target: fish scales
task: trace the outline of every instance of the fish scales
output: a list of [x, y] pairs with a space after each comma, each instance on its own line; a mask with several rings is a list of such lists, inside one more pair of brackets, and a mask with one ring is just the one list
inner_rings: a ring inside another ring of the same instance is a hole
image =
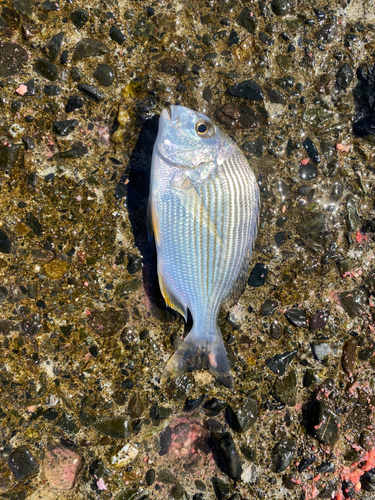
[[[151, 177], [149, 208], [149, 233], [155, 232], [157, 255], [157, 264], [160, 287], [167, 304], [177, 310], [187, 318], [187, 309], [193, 317], [193, 328], [179, 349], [169, 361], [162, 376], [162, 382], [175, 377], [184, 372], [199, 369], [207, 369], [223, 384], [231, 388], [234, 384], [218, 324], [219, 307], [237, 300], [245, 286], [252, 247], [256, 236], [259, 211], [259, 192], [255, 177], [246, 159], [235, 143], [204, 115], [180, 106], [171, 106], [171, 118], [165, 109], [161, 115], [159, 132], [154, 148]], [[201, 125], [210, 134], [206, 137], [198, 132]]]

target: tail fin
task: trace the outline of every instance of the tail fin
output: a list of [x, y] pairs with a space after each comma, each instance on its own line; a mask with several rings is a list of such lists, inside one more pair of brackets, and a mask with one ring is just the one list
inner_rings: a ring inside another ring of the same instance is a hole
[[161, 382], [162, 384], [168, 381], [168, 379], [174, 379], [183, 373], [202, 369], [210, 371], [214, 378], [227, 387], [233, 389], [234, 383], [225, 349], [220, 332], [214, 335], [207, 337], [203, 337], [202, 334], [197, 334], [193, 328], [175, 354], [169, 360], [162, 375]]

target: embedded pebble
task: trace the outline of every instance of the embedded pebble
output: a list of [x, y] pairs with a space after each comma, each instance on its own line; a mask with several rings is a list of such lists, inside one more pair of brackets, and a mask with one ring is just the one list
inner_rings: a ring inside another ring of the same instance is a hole
[[78, 9], [72, 12], [71, 12], [69, 16], [72, 21], [77, 29], [81, 29], [87, 22], [89, 18], [89, 14], [86, 10], [82, 9]]
[[354, 74], [352, 69], [348, 63], [345, 63], [338, 71], [336, 75], [336, 81], [339, 86], [344, 89], [348, 88], [350, 85], [354, 77]]
[[13, 450], [10, 454], [8, 460], [8, 464], [10, 468], [15, 476], [17, 480], [24, 480], [35, 475], [39, 469], [39, 464], [37, 460], [26, 445], [21, 445]]
[[251, 108], [237, 105], [233, 103], [229, 103], [216, 110], [215, 114], [218, 121], [226, 126], [229, 130], [237, 130], [253, 128], [257, 128], [264, 124], [264, 118], [255, 110]]
[[299, 309], [288, 309], [284, 314], [291, 325], [298, 327], [306, 327], [307, 325], [307, 320], [305, 312]]
[[[95, 87], [93, 85], [85, 84], [79, 84], [77, 88], [88, 98], [93, 101], [97, 103], [104, 98], [104, 94]], [[108, 79], [107, 82], [109, 81]]]
[[11, 43], [0, 39], [0, 78], [7, 78], [14, 75], [17, 75], [22, 69], [28, 61], [28, 53], [23, 47], [16, 43]]
[[291, 439], [286, 439], [281, 440], [275, 447], [274, 452], [274, 459], [276, 463], [275, 466], [275, 472], [282, 472], [286, 470], [292, 462], [294, 458], [297, 451], [297, 445], [295, 441]]
[[53, 126], [52, 128], [53, 132], [60, 136], [66, 136], [70, 134], [79, 124], [78, 120], [72, 119], [74, 120], [55, 121], [53, 122]]
[[260, 263], [256, 263], [254, 267], [250, 273], [248, 281], [248, 285], [254, 287], [258, 287], [263, 286], [265, 282], [268, 274], [268, 266], [264, 264]]
[[74, 451], [61, 446], [57, 446], [49, 450], [47, 450], [45, 459], [43, 463], [44, 474], [50, 486], [57, 490], [64, 491], [70, 490], [74, 488], [77, 476], [82, 466], [82, 457]]
[[73, 56], [73, 60], [78, 61], [90, 57], [94, 57], [99, 56], [105, 54], [110, 51], [109, 47], [103, 43], [97, 40], [90, 38], [85, 38], [77, 43]]
[[331, 350], [330, 346], [326, 343], [313, 343], [312, 345], [312, 349], [314, 356], [318, 361], [322, 362], [326, 360], [329, 356], [331, 352]]
[[243, 403], [234, 403], [228, 406], [226, 410], [226, 419], [230, 427], [238, 433], [245, 432], [252, 427], [255, 423], [257, 419], [258, 413], [258, 408], [257, 401], [250, 397]]
[[262, 305], [260, 311], [263, 317], [264, 316], [269, 316], [274, 314], [278, 306], [278, 302], [274, 300], [270, 299], [266, 299], [266, 300]]
[[280, 376], [284, 375], [285, 371], [287, 367], [293, 360], [297, 356], [298, 352], [296, 349], [292, 351], [288, 351], [284, 353], [275, 355], [271, 358], [265, 359], [266, 366], [275, 374]]
[[264, 100], [264, 95], [262, 90], [258, 83], [253, 80], [247, 80], [240, 83], [228, 87], [227, 92], [232, 96], [240, 98], [244, 98], [253, 101], [260, 101]]
[[114, 80], [114, 73], [112, 67], [106, 64], [99, 64], [93, 75], [99, 83], [105, 87], [109, 87], [112, 84]]
[[355, 338], [350, 338], [344, 343], [342, 353], [341, 364], [344, 371], [348, 376], [352, 376], [356, 360], [357, 346], [357, 342]]
[[58, 77], [59, 75], [57, 67], [51, 62], [45, 59], [38, 59], [34, 62], [33, 69], [34, 71], [44, 78], [51, 81], [55, 81]]
[[232, 479], [237, 480], [240, 478], [243, 471], [240, 458], [232, 436], [229, 432], [221, 433], [213, 433], [213, 437], [217, 450], [217, 452], [221, 458], [224, 464], [225, 468], [225, 473]]
[[314, 314], [310, 322], [309, 329], [313, 331], [323, 328], [326, 326], [329, 317], [330, 311], [328, 310], [317, 310]]

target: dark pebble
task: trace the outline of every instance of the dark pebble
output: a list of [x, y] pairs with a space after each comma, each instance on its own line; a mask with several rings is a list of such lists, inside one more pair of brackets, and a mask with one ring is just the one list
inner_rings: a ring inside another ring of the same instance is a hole
[[365, 312], [365, 308], [367, 304], [368, 295], [366, 291], [359, 288], [348, 291], [341, 292], [339, 295], [341, 305], [347, 314], [352, 318], [363, 315]]
[[232, 489], [232, 488], [223, 481], [216, 477], [212, 477], [211, 481], [216, 499], [219, 500], [226, 500]]
[[319, 474], [330, 473], [335, 472], [335, 466], [333, 462], [322, 462], [318, 467], [317, 465], [316, 469]]
[[51, 173], [47, 174], [44, 178], [45, 181], [48, 182], [53, 182], [55, 177], [54, 173]]
[[271, 358], [265, 359], [266, 366], [275, 374], [280, 376], [284, 375], [286, 368], [293, 360], [297, 356], [298, 350], [294, 350], [292, 351], [288, 351], [284, 353], [276, 355]]
[[36, 336], [39, 332], [40, 330], [42, 325], [40, 323], [37, 319], [38, 318], [30, 317], [22, 321], [21, 326], [21, 327], [23, 331], [28, 337], [32, 338]]
[[160, 469], [157, 475], [157, 481], [162, 483], [165, 484], [174, 484], [178, 483], [178, 479], [174, 473], [168, 469]]
[[73, 60], [77, 61], [85, 58], [98, 56], [102, 55], [110, 51], [109, 47], [101, 42], [97, 40], [89, 38], [85, 38], [77, 43], [73, 56]]
[[202, 92], [202, 96], [205, 101], [210, 102], [211, 102], [212, 98], [212, 92], [210, 88], [209, 87], [205, 87]]
[[226, 419], [230, 427], [238, 433], [245, 432], [253, 426], [257, 419], [258, 411], [258, 406], [257, 401], [249, 397], [245, 403], [234, 403], [227, 407], [226, 412]]
[[101, 418], [94, 423], [94, 427], [100, 432], [111, 437], [119, 439], [127, 439], [131, 434], [131, 429], [130, 425], [128, 421], [125, 417], [119, 416], [113, 416], [115, 417]]
[[6, 42], [0, 39], [0, 78], [7, 78], [10, 76], [18, 74], [24, 66], [28, 61], [28, 54], [26, 50], [18, 44], [14, 43]]
[[63, 50], [60, 56], [60, 63], [63, 65], [67, 64], [68, 59], [69, 55], [69, 52], [67, 50]]
[[35, 216], [35, 215], [30, 212], [28, 212], [25, 217], [25, 221], [26, 225], [28, 225], [37, 236], [41, 236], [43, 232], [43, 228], [39, 221]]
[[310, 456], [312, 457], [304, 458], [303, 458], [300, 462], [298, 466], [298, 472], [301, 473], [308, 469], [316, 460], [316, 457], [314, 456]]
[[105, 87], [108, 87], [113, 83], [114, 79], [114, 73], [112, 67], [106, 64], [99, 64], [96, 70], [93, 75], [99, 83]]
[[303, 381], [303, 386], [307, 388], [311, 387], [312, 386], [316, 386], [321, 380], [318, 376], [315, 371], [310, 369], [306, 369], [304, 374]]
[[0, 286], [0, 304], [2, 304], [6, 299], [8, 295], [8, 292], [5, 286]]
[[268, 274], [268, 266], [262, 263], [256, 263], [250, 274], [248, 281], [248, 285], [254, 287], [258, 287], [263, 286], [265, 282]]
[[98, 355], [98, 347], [95, 345], [89, 347], [89, 352], [95, 359]]
[[202, 60], [203, 62], [212, 61], [216, 59], [218, 54], [216, 52], [212, 52], [205, 55]]
[[265, 44], [270, 47], [274, 45], [275, 44], [275, 40], [274, 40], [267, 35], [267, 34], [263, 32], [259, 32], [259, 39]]
[[89, 14], [86, 10], [82, 9], [77, 9], [70, 14], [70, 18], [78, 30], [82, 28], [87, 22], [89, 18]]
[[314, 400], [312, 404], [306, 410], [306, 415], [310, 434], [324, 444], [328, 445], [332, 445], [336, 442], [341, 422], [340, 418], [334, 412], [327, 404], [321, 401]]
[[271, 8], [274, 13], [278, 16], [284, 17], [285, 16], [289, 13], [290, 9], [290, 7], [289, 3], [285, 0], [272, 0], [271, 4]]
[[283, 93], [281, 91], [271, 88], [266, 88], [266, 89], [270, 102], [276, 104], [286, 105], [287, 102], [285, 98]]
[[37, 307], [44, 309], [47, 307], [45, 301], [41, 300], [38, 300], [36, 303]]
[[341, 88], [345, 89], [349, 87], [354, 77], [354, 73], [351, 67], [348, 63], [344, 63], [341, 67], [336, 74], [336, 82]]
[[299, 177], [304, 181], [308, 181], [312, 180], [317, 177], [319, 172], [318, 171], [317, 167], [313, 164], [309, 162], [308, 164], [304, 165], [301, 164], [299, 170]]
[[132, 254], [128, 253], [130, 254], [127, 254], [128, 258], [127, 271], [131, 274], [135, 274], [141, 270], [142, 268], [142, 257]]
[[270, 335], [273, 339], [277, 340], [281, 338], [283, 331], [281, 326], [278, 322], [274, 321], [273, 321], [270, 326]]
[[54, 421], [59, 416], [58, 412], [56, 408], [48, 408], [43, 414], [43, 418], [47, 420], [48, 421]]
[[55, 1], [46, 1], [42, 3], [43, 10], [46, 12], [58, 11], [59, 9], [59, 3]]
[[320, 329], [325, 327], [328, 320], [330, 311], [328, 310], [317, 310], [314, 314], [310, 322], [309, 329], [313, 331]]
[[242, 472], [242, 468], [240, 458], [231, 434], [228, 432], [223, 433], [212, 433], [213, 441], [214, 439], [216, 451], [224, 470], [223, 470], [231, 479], [236, 480], [240, 479]]
[[91, 85], [85, 84], [79, 84], [78, 86], [78, 90], [79, 90], [88, 98], [93, 101], [97, 103], [104, 98], [104, 94], [101, 92], [95, 87]]
[[74, 159], [79, 158], [87, 154], [88, 150], [87, 146], [82, 143], [82, 142], [79, 141], [72, 144], [71, 149], [63, 151], [61, 151], [55, 155], [53, 156], [57, 158]]
[[50, 62], [54, 62], [56, 60], [58, 55], [60, 51], [64, 36], [64, 32], [61, 32], [53, 36], [47, 45], [47, 50]]
[[154, 484], [155, 480], [156, 474], [154, 469], [150, 469], [146, 472], [145, 477], [145, 479], [147, 486], [151, 486]]
[[33, 69], [34, 71], [41, 76], [51, 81], [55, 81], [58, 77], [58, 70], [56, 66], [52, 63], [49, 61], [45, 59], [38, 59], [34, 62]]
[[228, 42], [229, 47], [230, 47], [239, 43], [239, 37], [238, 33], [234, 30], [232, 30], [229, 37]]
[[276, 310], [278, 306], [278, 302], [274, 300], [270, 299], [266, 299], [263, 303], [260, 310], [262, 316], [268, 316], [273, 315]]
[[282, 232], [279, 232], [274, 235], [274, 238], [277, 248], [280, 248], [285, 243], [286, 239], [286, 234], [283, 230]]
[[184, 412], [188, 412], [196, 410], [201, 405], [205, 398], [205, 397], [206, 396], [202, 395], [197, 398], [193, 399], [187, 399], [185, 402], [185, 404], [183, 410]]
[[295, 84], [295, 78], [291, 75], [286, 75], [286, 76], [276, 79], [275, 80], [275, 84], [282, 89], [285, 90], [292, 89]]
[[241, 106], [234, 103], [229, 103], [216, 110], [215, 115], [218, 121], [229, 129], [234, 131], [260, 127], [265, 121], [263, 117], [255, 110], [245, 106]]
[[[177, 74], [178, 75], [184, 75], [188, 74], [188, 66], [186, 61], [181, 62], [172, 58], [168, 57], [163, 59], [159, 62], [158, 69], [163, 73], [173, 75]], [[195, 64], [192, 68], [194, 74], [198, 74], [201, 68]]]
[[275, 472], [282, 472], [286, 470], [292, 462], [294, 458], [297, 451], [297, 445], [294, 440], [288, 439], [283, 439], [275, 446], [274, 451], [275, 468]]
[[285, 376], [281, 378], [276, 379], [275, 384], [275, 394], [278, 399], [286, 405], [292, 407], [296, 405], [297, 399], [297, 378], [296, 373], [294, 370]]
[[10, 468], [15, 476], [17, 480], [24, 480], [34, 475], [38, 472], [39, 468], [39, 464], [38, 462], [26, 446], [22, 445], [14, 449], [10, 454], [8, 460], [8, 464]]
[[152, 405], [149, 412], [149, 415], [152, 420], [163, 420], [167, 418], [168, 418], [172, 411], [172, 409], [170, 408], [163, 407], [156, 405]]
[[354, 198], [351, 194], [349, 194], [346, 199], [346, 203], [347, 215], [346, 219], [347, 225], [349, 232], [353, 232], [357, 230], [359, 223], [360, 219], [358, 213], [356, 205], [356, 202]]
[[70, 134], [79, 124], [78, 120], [66, 120], [62, 121], [54, 121], [53, 124], [52, 128], [53, 132], [60, 136], [66, 136]]
[[297, 309], [288, 309], [284, 314], [291, 325], [298, 327], [306, 327], [307, 325], [307, 320], [305, 312], [301, 310]]
[[227, 91], [231, 96], [248, 99], [254, 101], [260, 101], [264, 100], [264, 95], [262, 90], [260, 86], [253, 80], [247, 80], [237, 84], [233, 85], [228, 88]]
[[292, 53], [296, 51], [296, 49], [294, 45], [292, 44], [291, 43], [288, 47], [287, 51], [289, 52], [293, 52]]
[[250, 8], [245, 7], [238, 16], [237, 21], [239, 25], [246, 29], [249, 33], [254, 34], [256, 28], [258, 23], [256, 17], [253, 12], [253, 10], [248, 9]]
[[217, 415], [226, 408], [227, 404], [227, 402], [223, 400], [220, 400], [216, 398], [212, 398], [204, 403], [203, 408], [206, 415], [212, 417]]
[[67, 103], [65, 107], [65, 112], [68, 113], [72, 112], [77, 109], [79, 109], [83, 107], [83, 100], [81, 97], [73, 95], [74, 96], [70, 96]]
[[22, 146], [19, 144], [13, 144], [15, 145], [5, 146], [0, 145], [0, 168], [5, 170], [9, 170], [13, 169], [16, 165]]
[[109, 34], [110, 38], [114, 41], [120, 45], [121, 45], [125, 42], [126, 38], [125, 36], [120, 29], [115, 26], [112, 26], [110, 29]]
[[258, 137], [258, 138], [252, 141], [248, 141], [243, 144], [242, 147], [245, 151], [251, 155], [253, 155], [258, 158], [262, 158], [265, 148], [266, 150], [266, 144], [262, 137]]
[[276, 226], [280, 228], [282, 228], [285, 224], [288, 219], [288, 217], [284, 216], [282, 217], [280, 217], [276, 222]]
[[43, 90], [46, 95], [51, 96], [55, 96], [60, 94], [61, 92], [61, 87], [60, 87], [56, 85], [45, 85]]
[[314, 11], [315, 14], [319, 22], [320, 21], [324, 21], [326, 17], [326, 16], [325, 12], [319, 9], [315, 8]]
[[348, 376], [352, 376], [356, 360], [357, 342], [355, 338], [350, 338], [344, 343], [342, 353], [341, 364], [344, 371]]
[[328, 23], [328, 24], [323, 25], [321, 29], [315, 33], [315, 36], [317, 40], [322, 42], [327, 43], [333, 42], [336, 36], [337, 32], [336, 26], [332, 23]]
[[191, 69], [193, 74], [199, 76], [199, 74], [202, 69], [200, 66], [194, 63], [192, 67], [192, 69]]
[[79, 70], [78, 68], [74, 67], [71, 70], [71, 79], [72, 77], [73, 81], [78, 82], [82, 79], [83, 75], [82, 74]]
[[303, 142], [303, 145], [308, 155], [311, 159], [317, 163], [320, 163], [321, 159], [320, 158], [319, 153], [315, 145], [311, 139], [307, 137]]
[[0, 253], [6, 254], [10, 254], [11, 247], [10, 240], [6, 232], [0, 229]]

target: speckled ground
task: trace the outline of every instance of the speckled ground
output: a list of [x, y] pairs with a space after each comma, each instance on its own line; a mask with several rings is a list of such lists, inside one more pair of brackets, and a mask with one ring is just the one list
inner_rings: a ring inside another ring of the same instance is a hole
[[[175, 2], [143, 1], [42, 2], [31, 0], [3, 0], [0, 9], [0, 305], [0, 499], [175, 499], [210, 500], [346, 498], [371, 500], [375, 495], [374, 371], [375, 367], [374, 299], [375, 285], [374, 245], [375, 115], [375, 16], [372, 1], [329, 2], [204, 0]], [[236, 306], [221, 313], [220, 323], [235, 378], [235, 392], [215, 384], [207, 373], [188, 374], [166, 387], [159, 386], [161, 371], [189, 328], [178, 315], [166, 309], [156, 283], [155, 250], [147, 239], [145, 224], [151, 154], [161, 109], [179, 103], [206, 113], [234, 137], [251, 162], [259, 180], [262, 202], [260, 230], [252, 261], [249, 285]]]

